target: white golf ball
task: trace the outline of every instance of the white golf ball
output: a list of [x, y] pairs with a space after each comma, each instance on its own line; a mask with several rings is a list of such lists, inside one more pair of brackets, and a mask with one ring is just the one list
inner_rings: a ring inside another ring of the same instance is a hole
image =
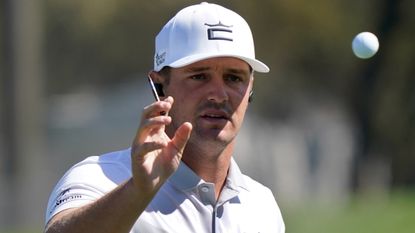
[[379, 48], [379, 43], [378, 39], [373, 33], [369, 32], [362, 32], [358, 34], [357, 34], [353, 40], [352, 43], [352, 49], [355, 55], [360, 58], [365, 59], [369, 58], [376, 54]]

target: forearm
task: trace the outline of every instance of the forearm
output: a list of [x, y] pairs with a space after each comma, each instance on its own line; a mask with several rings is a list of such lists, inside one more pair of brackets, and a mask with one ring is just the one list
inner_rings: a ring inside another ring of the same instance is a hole
[[47, 225], [45, 232], [50, 233], [58, 232], [63, 233], [67, 232], [73, 233], [82, 232], [95, 233], [93, 232], [106, 233], [115, 232], [120, 233], [125, 232], [129, 232], [137, 219], [152, 199], [155, 193], [149, 194], [142, 193], [135, 188], [131, 179], [120, 185], [115, 189], [101, 198], [94, 202], [85, 206], [71, 210], [64, 214], [54, 216]]
[[92, 203], [79, 208], [68, 210], [57, 214], [48, 222], [45, 233], [73, 233], [82, 232], [95, 233], [93, 232], [106, 233], [114, 232], [118, 233], [129, 232], [138, 218], [156, 194], [159, 189], [168, 178], [178, 167], [186, 144], [190, 136], [192, 129], [192, 125], [187, 122], [183, 123], [176, 131], [173, 138], [171, 140], [164, 131], [164, 127], [171, 123], [171, 117], [166, 115], [160, 116], [159, 112], [168, 112], [173, 104], [173, 98], [169, 97], [162, 101], [156, 102], [144, 109], [142, 119], [131, 149], [131, 172], [133, 177], [110, 192], [101, 198]]

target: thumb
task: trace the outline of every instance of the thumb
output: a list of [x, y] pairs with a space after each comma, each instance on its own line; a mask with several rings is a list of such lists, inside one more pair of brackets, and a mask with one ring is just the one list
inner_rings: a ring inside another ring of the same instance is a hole
[[177, 129], [174, 136], [171, 141], [171, 142], [173, 145], [177, 150], [180, 157], [181, 157], [182, 154], [186, 145], [186, 144], [190, 137], [192, 129], [192, 124], [188, 122], [185, 122]]

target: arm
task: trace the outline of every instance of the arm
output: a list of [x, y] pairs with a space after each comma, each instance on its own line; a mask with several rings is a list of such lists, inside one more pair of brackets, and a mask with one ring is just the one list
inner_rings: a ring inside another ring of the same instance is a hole
[[172, 140], [164, 132], [165, 125], [170, 124], [171, 120], [170, 116], [164, 115], [160, 116], [159, 113], [163, 111], [168, 113], [173, 103], [173, 98], [169, 97], [163, 101], [156, 102], [148, 106], [144, 109], [139, 127], [131, 148], [131, 155], [132, 177], [107, 194], [92, 203], [82, 207], [65, 210], [57, 214], [48, 222], [45, 232], [49, 233], [56, 232], [69, 232], [73, 233], [78, 232], [129, 232], [136, 220], [145, 209], [162, 185], [177, 168], [180, 162], [183, 151], [191, 132], [192, 128], [191, 123], [185, 123], [178, 128]]

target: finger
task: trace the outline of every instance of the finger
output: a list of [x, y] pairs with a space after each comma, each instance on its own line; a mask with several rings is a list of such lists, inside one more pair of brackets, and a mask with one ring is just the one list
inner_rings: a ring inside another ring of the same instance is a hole
[[154, 129], [164, 129], [163, 127], [171, 123], [172, 119], [170, 116], [158, 116], [156, 117], [150, 118], [143, 121], [140, 127], [140, 131], [145, 132], [151, 131]]
[[174, 98], [171, 96], [169, 96], [167, 97], [161, 101], [164, 101], [170, 103], [172, 106], [174, 102]]
[[160, 113], [170, 110], [171, 106], [168, 102], [160, 101], [156, 102], [155, 102], [150, 105], [146, 106], [143, 110], [142, 118], [149, 118], [161, 115], [165, 115]]
[[132, 147], [131, 154], [137, 158], [137, 159], [144, 158], [146, 154], [147, 154], [156, 150], [162, 149], [166, 147], [166, 143], [160, 142], [148, 142], [141, 144], [142, 145]]
[[161, 131], [164, 131], [164, 126], [170, 124], [172, 120], [170, 116], [159, 116], [148, 119], [147, 119], [142, 122], [141, 122], [140, 126], [137, 130], [133, 143], [133, 145], [140, 144], [142, 144], [146, 139], [146, 138], [155, 134], [160, 131], [160, 133], [162, 133]]
[[170, 106], [167, 111], [162, 111], [161, 110], [160, 115], [168, 115], [168, 113], [170, 110], [174, 102], [174, 101], [173, 97], [169, 96], [168, 97], [162, 100], [163, 101], [164, 101], [170, 104]]
[[176, 149], [178, 152], [178, 154], [181, 158], [181, 156], [188, 141], [190, 137], [192, 129], [192, 124], [188, 122], [185, 122], [177, 129], [173, 138], [171, 141], [171, 145], [173, 145]]
[[166, 99], [162, 101], [158, 101], [151, 104], [147, 106], [143, 109], [142, 118], [146, 119], [149, 118], [161, 115], [160, 113], [163, 112], [167, 112], [171, 109], [172, 103], [172, 101], [170, 101], [170, 98], [166, 98]]

